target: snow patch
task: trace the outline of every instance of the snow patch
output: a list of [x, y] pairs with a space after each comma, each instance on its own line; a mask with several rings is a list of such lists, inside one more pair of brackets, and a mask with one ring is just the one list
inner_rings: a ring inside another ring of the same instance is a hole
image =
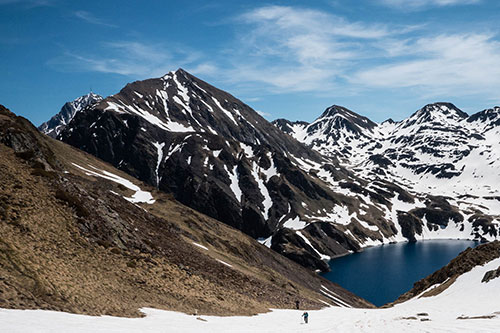
[[152, 196], [150, 192], [142, 191], [139, 187], [128, 180], [107, 171], [99, 169], [89, 164], [88, 166], [97, 171], [93, 171], [78, 165], [74, 163], [71, 163], [76, 167], [84, 171], [86, 175], [100, 177], [114, 182], [122, 185], [131, 190], [136, 192], [130, 198], [124, 197], [127, 201], [134, 203], [142, 203], [153, 204], [155, 201]]

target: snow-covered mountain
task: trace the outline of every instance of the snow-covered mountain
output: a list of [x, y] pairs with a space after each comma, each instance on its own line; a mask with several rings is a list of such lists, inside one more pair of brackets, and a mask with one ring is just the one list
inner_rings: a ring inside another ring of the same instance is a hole
[[[398, 185], [419, 196], [444, 196], [449, 203], [463, 210], [462, 214], [469, 221], [482, 221], [481, 225], [490, 230], [497, 230], [500, 219], [500, 145], [500, 111], [498, 107], [482, 111], [470, 116], [450, 103], [433, 103], [425, 106], [406, 119], [396, 122], [390, 120], [377, 124], [342, 107], [332, 106], [311, 124], [286, 132], [324, 155], [339, 157], [342, 165], [361, 178], [373, 181], [383, 180]], [[274, 122], [275, 126], [282, 129], [282, 120]], [[421, 218], [428, 222], [429, 215], [425, 214]], [[479, 223], [470, 231], [473, 236]], [[498, 230], [492, 234], [498, 237]]]
[[286, 133], [291, 135], [299, 141], [312, 146], [322, 154], [343, 160], [353, 157], [352, 144], [358, 142], [369, 142], [373, 133], [373, 129], [378, 125], [365, 117], [363, 117], [341, 106], [333, 105], [325, 110], [322, 115], [311, 124], [299, 121], [292, 123], [283, 119], [274, 120], [273, 124]]
[[[371, 179], [377, 177], [404, 184], [415, 190], [436, 195], [450, 195], [464, 193], [475, 195], [494, 196], [500, 192], [500, 187], [495, 185], [500, 181], [498, 169], [500, 165], [500, 112], [498, 107], [482, 111], [470, 116], [450, 103], [436, 103], [427, 105], [408, 118], [396, 123], [391, 120], [378, 124], [351, 111], [343, 112], [336, 111], [332, 114], [331, 110], [347, 110], [334, 105], [312, 123], [301, 128], [293, 127], [291, 131], [285, 131], [295, 138], [325, 155], [339, 157], [343, 165], [363, 176]], [[282, 120], [273, 123], [282, 130]]]
[[[393, 178], [372, 176], [377, 174], [359, 172], [345, 163], [349, 158], [356, 159], [362, 157], [352, 152], [379, 149], [374, 138], [382, 135], [382, 128], [389, 130], [399, 124], [378, 125], [342, 107], [332, 106], [313, 124], [282, 122], [291, 134], [301, 133], [301, 143], [278, 129], [237, 98], [179, 69], [160, 78], [134, 82], [126, 86], [118, 93], [78, 113], [57, 138], [109, 162], [118, 168], [174, 196], [178, 201], [241, 230], [282, 254], [308, 267], [327, 271], [326, 259], [358, 250], [365, 246], [409, 239], [461, 237], [493, 239], [498, 235], [498, 227], [487, 212], [472, 211], [469, 206], [462, 206], [445, 198], [415, 191], [405, 183]], [[373, 173], [380, 169], [373, 161], [359, 161], [373, 165]], [[326, 149], [337, 144], [331, 153]], [[473, 214], [478, 219], [468, 220]], [[311, 143], [316, 150], [306, 145]]]
[[39, 126], [39, 130], [44, 133], [54, 138], [58, 135], [73, 118], [76, 113], [82, 110], [87, 107], [91, 106], [99, 102], [103, 99], [102, 96], [90, 92], [70, 102], [65, 103], [61, 109], [59, 113], [52, 117], [49, 121], [45, 122]]

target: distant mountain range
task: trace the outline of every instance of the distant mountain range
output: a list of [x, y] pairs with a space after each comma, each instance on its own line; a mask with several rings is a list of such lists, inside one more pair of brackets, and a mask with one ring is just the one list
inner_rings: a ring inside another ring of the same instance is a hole
[[470, 238], [488, 240], [499, 238], [500, 207], [499, 166], [499, 108], [485, 110], [470, 117], [448, 102], [427, 105], [407, 119], [399, 122], [389, 121], [378, 124], [343, 107], [333, 105], [311, 124], [280, 119], [270, 123], [241, 101], [180, 69], [160, 78], [137, 81], [126, 85], [120, 92], [75, 111], [70, 121], [41, 130], [52, 134], [60, 126], [57, 138], [98, 157], [133, 176], [172, 195], [180, 202], [242, 231], [289, 258], [313, 269], [328, 270], [327, 259], [359, 250], [365, 246], [399, 241], [438, 238]]
[[377, 124], [342, 107], [334, 106], [327, 109], [324, 114], [312, 123], [292, 123], [282, 119], [273, 122], [277, 127], [323, 154], [339, 158], [342, 164], [352, 169], [364, 169], [358, 173], [369, 178], [381, 177], [390, 181], [403, 183], [411, 189], [432, 194], [456, 195], [461, 193], [482, 196], [495, 196], [499, 194], [500, 171], [500, 107], [495, 107], [469, 116], [451, 103], [435, 103], [427, 105], [413, 114], [407, 119], [397, 122], [391, 120]]

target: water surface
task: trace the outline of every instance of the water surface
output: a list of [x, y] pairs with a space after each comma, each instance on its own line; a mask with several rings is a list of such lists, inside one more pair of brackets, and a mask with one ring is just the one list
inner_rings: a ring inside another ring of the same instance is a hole
[[461, 240], [430, 240], [413, 243], [401, 243], [384, 245], [368, 248], [361, 252], [331, 260], [330, 265], [332, 271], [323, 275], [327, 279], [336, 283], [378, 306], [394, 301], [399, 296], [413, 287], [413, 283], [429, 275], [447, 264], [452, 259], [468, 247], [476, 247], [477, 242]]

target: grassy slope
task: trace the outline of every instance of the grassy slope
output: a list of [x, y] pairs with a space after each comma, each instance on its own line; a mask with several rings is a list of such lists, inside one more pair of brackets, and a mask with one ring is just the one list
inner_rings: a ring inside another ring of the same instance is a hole
[[[0, 107], [0, 143], [0, 205], [0, 307], [13, 308], [42, 308], [97, 315], [102, 314], [136, 316], [140, 307], [147, 306], [179, 311], [221, 315], [252, 314], [272, 308], [291, 308], [299, 298], [303, 307], [318, 308], [322, 306], [318, 299], [335, 304], [318, 292], [322, 283], [335, 292], [346, 302], [353, 305], [370, 307], [370, 304], [270, 250], [240, 232], [177, 203], [166, 194], [157, 191], [89, 155], [42, 135], [25, 119], [17, 117]], [[139, 207], [110, 192], [128, 195], [132, 192], [115, 183], [86, 175], [71, 163], [87, 167], [91, 165], [118, 175], [153, 193], [157, 203]], [[208, 251], [193, 245], [193, 241], [208, 246]], [[220, 259], [232, 265], [228, 267], [214, 259]]]

